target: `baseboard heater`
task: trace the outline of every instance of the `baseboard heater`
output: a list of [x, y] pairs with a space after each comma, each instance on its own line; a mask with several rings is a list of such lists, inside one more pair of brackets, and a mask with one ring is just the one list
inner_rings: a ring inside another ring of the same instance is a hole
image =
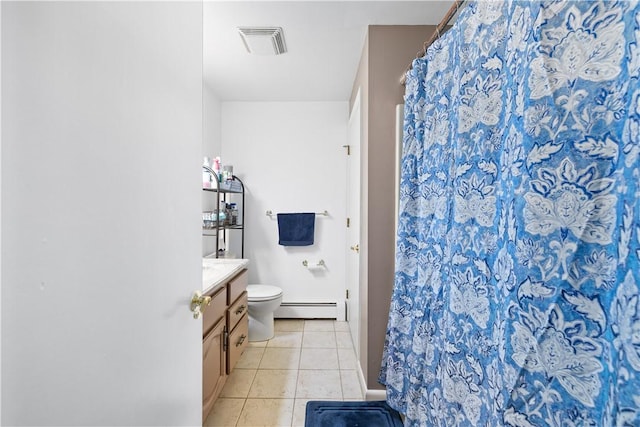
[[335, 302], [283, 302], [274, 314], [274, 318], [326, 319], [342, 319], [339, 316], [338, 309], [339, 305]]

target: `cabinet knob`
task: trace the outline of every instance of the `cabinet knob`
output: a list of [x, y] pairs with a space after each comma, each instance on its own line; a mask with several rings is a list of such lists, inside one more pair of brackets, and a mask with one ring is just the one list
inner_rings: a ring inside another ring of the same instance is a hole
[[241, 313], [245, 310], [246, 306], [245, 305], [241, 305], [235, 312], [236, 316], [237, 315]]
[[197, 320], [201, 317], [206, 308], [211, 304], [211, 296], [203, 296], [201, 291], [195, 291], [192, 297], [190, 305], [190, 309], [193, 313], [193, 318]]

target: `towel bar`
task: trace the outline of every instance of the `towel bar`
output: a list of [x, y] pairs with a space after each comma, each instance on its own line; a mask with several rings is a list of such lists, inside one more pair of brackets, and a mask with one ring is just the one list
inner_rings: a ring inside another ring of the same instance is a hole
[[[329, 214], [327, 210], [322, 211], [324, 212], [317, 212], [314, 214], [324, 216], [329, 216]], [[271, 216], [275, 215], [271, 210], [267, 210], [266, 212], [266, 216], [273, 217]]]

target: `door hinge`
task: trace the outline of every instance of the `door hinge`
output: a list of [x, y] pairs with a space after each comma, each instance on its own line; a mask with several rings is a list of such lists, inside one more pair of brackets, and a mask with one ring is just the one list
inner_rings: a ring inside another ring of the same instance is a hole
[[350, 226], [350, 219], [348, 216], [346, 219], [346, 227], [349, 228]]
[[349, 290], [346, 290], [346, 299], [349, 299]]
[[223, 331], [223, 351], [225, 351], [225, 353], [228, 349], [229, 342], [229, 334], [227, 328], [227, 327], [225, 324]]
[[347, 155], [350, 155], [350, 145], [343, 145], [343, 147], [347, 149]]

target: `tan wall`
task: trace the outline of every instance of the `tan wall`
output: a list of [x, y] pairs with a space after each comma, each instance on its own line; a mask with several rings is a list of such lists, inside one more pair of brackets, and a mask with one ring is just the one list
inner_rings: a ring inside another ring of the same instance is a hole
[[435, 26], [369, 26], [368, 35], [353, 91], [351, 104], [360, 86], [362, 105], [362, 195], [361, 282], [362, 319], [361, 330], [361, 362], [368, 389], [379, 389], [384, 388], [377, 382], [381, 362], [394, 276], [394, 215], [395, 193], [394, 185], [395, 141], [395, 106], [403, 102], [404, 88], [400, 80], [409, 65], [435, 30]]

